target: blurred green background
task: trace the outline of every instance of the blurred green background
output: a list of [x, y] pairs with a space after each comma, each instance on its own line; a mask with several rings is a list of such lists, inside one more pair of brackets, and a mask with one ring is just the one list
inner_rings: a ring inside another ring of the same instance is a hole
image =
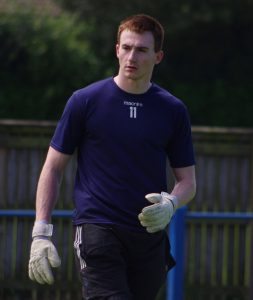
[[150, 14], [159, 19], [165, 28], [166, 34], [164, 47], [165, 59], [155, 70], [153, 79], [185, 102], [189, 109], [193, 125], [227, 126], [234, 127], [252, 127], [253, 93], [252, 71], [253, 67], [253, 48], [251, 40], [253, 35], [253, 1], [249, 0], [177, 0], [160, 0], [143, 2], [143, 0], [71, 0], [0, 0], [0, 118], [55, 120], [59, 118], [68, 98], [74, 90], [107, 76], [113, 76], [117, 71], [118, 65], [115, 55], [116, 34], [118, 23], [130, 14], [143, 13]]

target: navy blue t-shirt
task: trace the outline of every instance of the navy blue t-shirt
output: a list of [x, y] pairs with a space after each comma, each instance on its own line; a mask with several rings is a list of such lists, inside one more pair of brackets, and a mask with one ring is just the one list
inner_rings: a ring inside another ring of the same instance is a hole
[[74, 198], [75, 208], [73, 220], [75, 225], [84, 223], [109, 224], [115, 224], [133, 230], [145, 230], [140, 224], [137, 217], [143, 208], [149, 204], [144, 195], [150, 193], [159, 193], [167, 190], [166, 169], [166, 158], [168, 158], [172, 167], [177, 168], [190, 166], [195, 164], [191, 135], [191, 129], [188, 115], [185, 105], [167, 91], [154, 84], [150, 88], [145, 94], [130, 94], [120, 89], [111, 77], [74, 92], [68, 101], [51, 142], [51, 146], [58, 151], [67, 154], [73, 154], [77, 148], [78, 154], [78, 165], [74, 190]]

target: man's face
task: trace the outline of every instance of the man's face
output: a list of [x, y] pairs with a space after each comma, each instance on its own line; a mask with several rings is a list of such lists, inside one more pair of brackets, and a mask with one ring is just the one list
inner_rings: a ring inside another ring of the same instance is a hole
[[151, 32], [147, 31], [141, 34], [128, 30], [124, 30], [121, 34], [119, 44], [116, 45], [116, 51], [119, 62], [120, 69], [119, 70], [119, 75], [123, 76], [124, 78], [129, 79], [136, 81], [141, 80], [145, 81], [150, 81], [153, 71], [154, 65], [159, 63], [162, 59], [163, 55], [162, 51], [155, 52], [154, 47], [154, 38]]

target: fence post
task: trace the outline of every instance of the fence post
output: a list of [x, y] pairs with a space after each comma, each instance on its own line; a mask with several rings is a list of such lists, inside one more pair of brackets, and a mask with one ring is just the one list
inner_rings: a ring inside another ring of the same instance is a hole
[[179, 208], [170, 223], [169, 230], [169, 234], [171, 246], [171, 252], [176, 261], [176, 265], [168, 274], [167, 287], [166, 300], [184, 300], [184, 262], [185, 240], [185, 222], [187, 210], [186, 206]]

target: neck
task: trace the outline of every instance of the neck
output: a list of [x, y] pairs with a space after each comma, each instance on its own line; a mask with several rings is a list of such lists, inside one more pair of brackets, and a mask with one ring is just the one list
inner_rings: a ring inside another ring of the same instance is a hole
[[123, 80], [120, 76], [121, 75], [117, 75], [114, 79], [115, 82], [118, 86], [120, 88], [126, 92], [134, 94], [142, 94], [146, 92], [150, 88], [151, 84], [151, 82], [149, 81], [141, 82], [136, 80], [128, 79], [124, 78]]

